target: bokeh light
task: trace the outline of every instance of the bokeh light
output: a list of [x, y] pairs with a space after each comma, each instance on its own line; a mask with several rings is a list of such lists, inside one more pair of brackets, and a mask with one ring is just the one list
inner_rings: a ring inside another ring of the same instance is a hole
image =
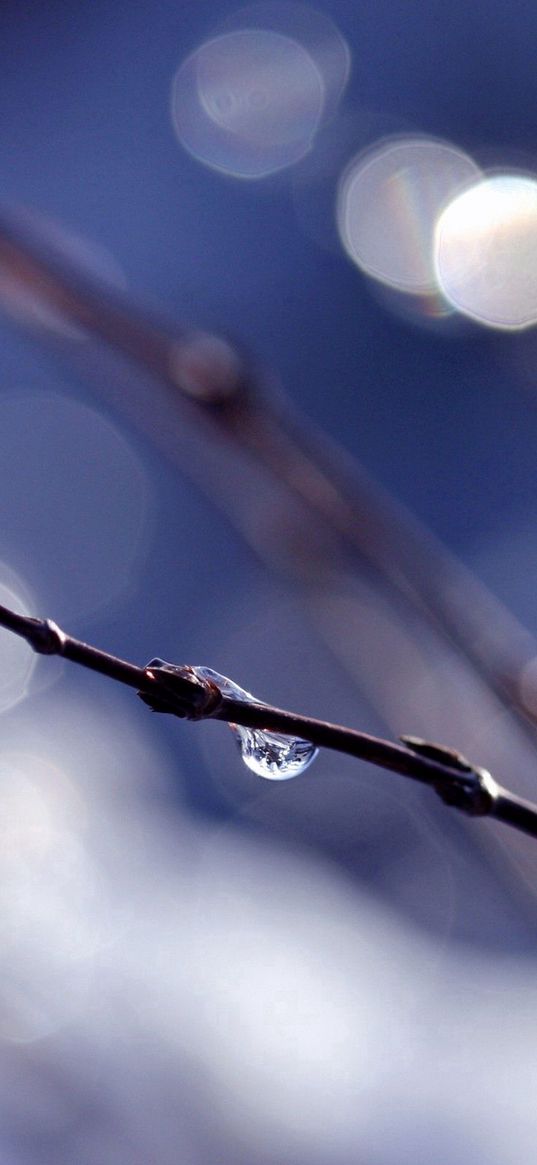
[[241, 178], [259, 178], [295, 163], [308, 151], [323, 115], [325, 96], [324, 80], [312, 56], [296, 39], [271, 30], [242, 28], [206, 41], [181, 65], [174, 78], [172, 96], [172, 116], [175, 129], [182, 144], [199, 160], [216, 169]]
[[[25, 696], [37, 658], [25, 641], [0, 627], [0, 657], [2, 661], [2, 668], [0, 672], [0, 713], [15, 705]], [[31, 602], [24, 586], [4, 564], [0, 562], [0, 604], [24, 615], [35, 614], [31, 609]]]
[[0, 856], [0, 936], [4, 958], [2, 990], [0, 996], [0, 1040], [25, 1043], [47, 1035], [69, 1020], [86, 996], [99, 919], [95, 910], [94, 875], [79, 834], [84, 817], [84, 802], [65, 772], [37, 753], [2, 749], [0, 756], [0, 813], [2, 821], [2, 848]]
[[[120, 947], [129, 916], [128, 898], [122, 899], [124, 877], [134, 894], [137, 864], [143, 864], [145, 888], [151, 887], [151, 860], [144, 858], [145, 832], [152, 814], [146, 813], [142, 789], [162, 790], [164, 758], [151, 750], [141, 732], [136, 706], [123, 707], [122, 694], [112, 689], [101, 712], [78, 696], [78, 686], [65, 684], [62, 697], [38, 696], [14, 714], [3, 716], [0, 750], [0, 819], [3, 825], [0, 852], [0, 940], [4, 957], [0, 990], [0, 1059], [11, 1044], [28, 1045], [56, 1035], [96, 1007], [95, 991], [106, 987], [106, 975], [95, 976], [97, 960], [107, 960], [116, 944]], [[164, 849], [164, 832], [158, 834]]]
[[337, 218], [341, 240], [348, 255], [366, 274], [398, 290], [422, 296], [434, 293], [437, 287], [433, 249], [434, 231], [438, 216], [445, 204], [470, 182], [480, 178], [480, 171], [471, 158], [453, 145], [433, 138], [409, 137], [384, 141], [351, 162], [341, 180], [337, 200]]
[[486, 177], [455, 197], [443, 211], [437, 225], [435, 239], [435, 258], [438, 281], [445, 296], [459, 311], [482, 323], [495, 328], [517, 330], [537, 323], [537, 179], [517, 173], [505, 173]]
[[324, 94], [323, 121], [329, 120], [336, 112], [349, 78], [351, 62], [350, 48], [339, 30], [327, 14], [304, 3], [293, 0], [259, 0], [233, 12], [218, 29], [221, 34], [242, 29], [272, 31], [293, 40], [305, 49], [315, 64], [323, 80]]

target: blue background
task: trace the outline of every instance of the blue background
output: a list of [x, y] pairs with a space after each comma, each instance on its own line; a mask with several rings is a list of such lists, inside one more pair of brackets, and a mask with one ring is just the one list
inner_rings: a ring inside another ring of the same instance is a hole
[[[537, 634], [536, 333], [500, 334], [464, 322], [427, 320], [386, 297], [350, 263], [336, 237], [333, 207], [339, 174], [354, 153], [390, 133], [422, 133], [449, 139], [487, 166], [535, 166], [535, 13], [527, 3], [326, 3], [324, 7], [351, 48], [352, 71], [337, 119], [322, 131], [311, 156], [293, 168], [259, 181], [239, 181], [205, 167], [180, 147], [169, 114], [171, 80], [179, 63], [236, 9], [227, 3], [19, 3], [0, 11], [0, 148], [3, 200], [8, 207], [27, 207], [107, 249], [120, 266], [132, 297], [174, 321], [232, 336], [278, 377], [294, 405], [354, 457], [487, 583], [529, 630]], [[115, 363], [101, 365], [96, 393], [90, 343], [71, 359], [69, 345], [53, 349], [4, 315], [0, 322], [0, 368], [5, 403], [1, 450], [0, 559], [23, 580], [43, 616], [55, 618], [70, 632], [141, 664], [154, 655], [213, 667], [274, 703], [384, 734], [428, 729], [418, 699], [388, 725], [368, 686], [370, 639], [362, 661], [364, 684], [353, 689], [342, 662], [319, 635], [301, 594], [256, 558], [221, 512], [106, 400], [106, 379], [121, 375]], [[517, 958], [535, 972], [535, 861], [531, 845], [453, 818], [424, 791], [350, 761], [323, 756], [309, 779], [259, 791], [220, 725], [190, 726], [150, 716], [135, 701], [128, 721], [166, 773], [143, 794], [195, 823], [280, 845], [286, 853], [337, 871], [352, 895], [361, 893], [456, 960], [469, 949], [483, 958]], [[462, 1146], [446, 1114], [435, 1124], [433, 1096], [420, 1143], [400, 1114], [401, 1157], [379, 1122], [333, 1152], [333, 1160], [396, 1161], [423, 1152], [439, 1163], [485, 1160], [486, 1147], [469, 1115]], [[121, 723], [130, 695], [94, 677], [41, 660], [29, 697], [5, 716], [20, 733], [45, 711], [49, 726], [76, 691], [86, 707]], [[248, 1141], [222, 1124], [207, 1146], [200, 1134], [206, 1097], [187, 1056], [183, 1071], [198, 1100], [188, 1118], [198, 1137], [192, 1161], [239, 1160], [311, 1160], [308, 1142]], [[535, 754], [500, 713], [486, 713], [495, 724], [477, 757], [529, 796], [535, 785]], [[34, 1112], [35, 1143], [13, 1142], [16, 1161], [87, 1159], [58, 1124], [46, 1156], [38, 1110]], [[455, 678], [445, 720], [446, 743], [465, 746], [462, 721], [481, 692]], [[173, 1160], [173, 1128], [163, 1150], [150, 1139], [143, 1158], [127, 1147], [117, 1161]], [[431, 1071], [436, 1057], [416, 1038], [416, 1078]], [[53, 1046], [41, 1054], [43, 1079], [66, 1052]], [[502, 1023], [501, 988], [491, 1009], [493, 1027]], [[461, 1052], [460, 1071], [474, 1072], [471, 1054]], [[508, 1128], [515, 1148], [523, 1118]], [[6, 1111], [11, 1122], [13, 1098], [7, 1090]]]

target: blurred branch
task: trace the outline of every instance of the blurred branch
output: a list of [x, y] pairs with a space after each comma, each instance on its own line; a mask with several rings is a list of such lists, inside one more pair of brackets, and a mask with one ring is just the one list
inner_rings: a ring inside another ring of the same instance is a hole
[[155, 666], [139, 667], [67, 635], [54, 622], [26, 617], [0, 605], [0, 625], [26, 640], [37, 654], [58, 655], [135, 689], [151, 708], [191, 720], [216, 719], [254, 729], [299, 737], [319, 747], [336, 750], [413, 779], [432, 787], [446, 804], [473, 816], [489, 816], [500, 820], [533, 837], [537, 837], [537, 806], [522, 800], [497, 784], [488, 772], [472, 765], [455, 751], [411, 737], [401, 737], [405, 747], [358, 731], [276, 708], [267, 704], [230, 698], [222, 693], [215, 680], [201, 677], [196, 669], [187, 665], [168, 668]]
[[[5, 276], [92, 336], [151, 376], [162, 392], [148, 400], [133, 381], [120, 393], [107, 379], [105, 397], [201, 487], [226, 514], [263, 561], [306, 587], [315, 598], [334, 581], [349, 555], [377, 579], [403, 610], [414, 612], [428, 627], [452, 644], [527, 729], [537, 726], [537, 691], [519, 681], [529, 662], [537, 657], [537, 642], [484, 586], [340, 450], [331, 447], [325, 436], [314, 435], [304, 418], [297, 416], [279, 392], [264, 393], [262, 379], [245, 355], [226, 340], [199, 331], [175, 328], [140, 311], [125, 295], [98, 283], [55, 248], [30, 218], [0, 215], [0, 264]], [[244, 488], [245, 475], [258, 475], [252, 488]]]

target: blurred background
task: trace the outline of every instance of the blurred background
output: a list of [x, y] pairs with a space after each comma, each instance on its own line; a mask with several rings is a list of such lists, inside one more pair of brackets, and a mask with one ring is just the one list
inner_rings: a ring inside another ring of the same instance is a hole
[[[72, 634], [142, 665], [152, 657], [210, 666], [270, 703], [391, 737], [411, 732], [461, 749], [511, 789], [537, 800], [537, 646], [537, 188], [535, 16], [526, 3], [349, 3], [212, 3], [5, 0], [0, 13], [2, 204], [0, 212], [0, 603], [56, 621]], [[246, 769], [227, 726], [153, 717], [130, 691], [61, 661], [33, 657], [27, 646], [0, 632], [0, 1145], [8, 1162], [158, 1165], [399, 1165], [427, 1159], [438, 1165], [516, 1165], [531, 1160], [535, 1141], [537, 846], [499, 824], [462, 819], [410, 781], [326, 751], [296, 780], [266, 782]]]

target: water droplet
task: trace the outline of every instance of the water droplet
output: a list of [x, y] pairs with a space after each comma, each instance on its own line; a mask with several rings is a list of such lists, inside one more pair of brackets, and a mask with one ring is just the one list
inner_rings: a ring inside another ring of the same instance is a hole
[[[318, 749], [310, 742], [297, 737], [230, 724], [231, 729], [237, 741], [244, 762], [253, 772], [262, 777], [274, 780], [285, 780], [296, 776], [303, 772], [316, 757]], [[224, 695], [243, 702], [259, 703], [254, 696], [237, 685], [232, 681], [207, 667], [199, 666], [191, 668], [200, 678], [212, 680]]]

